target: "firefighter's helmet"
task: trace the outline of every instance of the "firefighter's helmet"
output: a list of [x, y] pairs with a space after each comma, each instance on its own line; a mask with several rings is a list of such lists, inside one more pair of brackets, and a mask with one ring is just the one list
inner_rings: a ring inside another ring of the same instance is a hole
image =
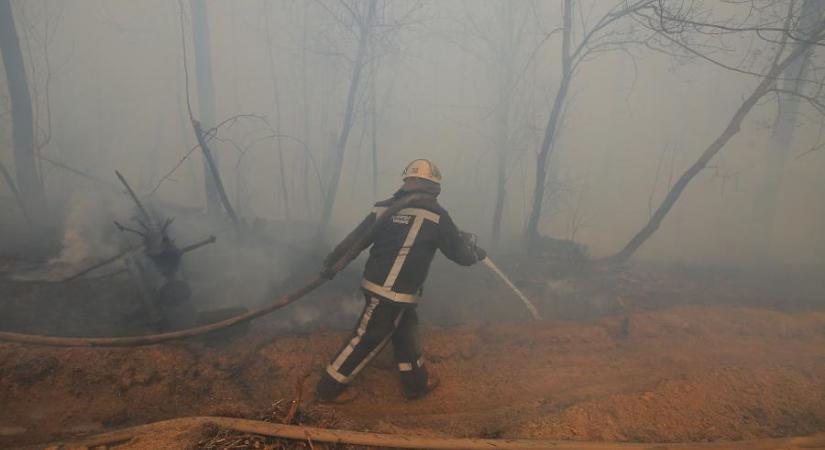
[[405, 181], [410, 178], [419, 178], [427, 180], [437, 184], [441, 184], [442, 177], [440, 171], [431, 161], [424, 159], [418, 159], [411, 162], [404, 170], [402, 174], [402, 179]]

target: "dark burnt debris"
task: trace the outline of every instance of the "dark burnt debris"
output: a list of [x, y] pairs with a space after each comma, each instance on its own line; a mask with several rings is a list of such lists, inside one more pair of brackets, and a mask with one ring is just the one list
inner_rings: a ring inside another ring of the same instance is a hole
[[[182, 256], [188, 252], [215, 242], [216, 238], [212, 236], [183, 248], [178, 247], [170, 234], [170, 227], [175, 218], [160, 218], [144, 205], [121, 173], [116, 171], [118, 177], [135, 206], [137, 212], [131, 219], [139, 228], [131, 227], [114, 220], [115, 225], [121, 233], [120, 246], [122, 251], [117, 255], [106, 259], [64, 280], [71, 281], [118, 260], [123, 259], [128, 271], [138, 288], [143, 306], [141, 318], [150, 328], [161, 331], [187, 326], [194, 322], [195, 310], [191, 302], [192, 289], [181, 267]], [[130, 235], [138, 236], [140, 239], [136, 244]]]

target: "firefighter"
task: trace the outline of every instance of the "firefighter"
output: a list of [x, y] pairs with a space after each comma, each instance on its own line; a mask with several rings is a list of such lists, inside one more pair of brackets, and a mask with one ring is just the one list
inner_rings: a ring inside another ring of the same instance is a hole
[[486, 252], [475, 244], [470, 234], [460, 231], [436, 199], [441, 189], [441, 173], [433, 163], [425, 159], [417, 159], [409, 164], [402, 173], [403, 184], [392, 198], [376, 203], [371, 213], [326, 257], [321, 275], [331, 279], [334, 275], [332, 267], [391, 204], [409, 194], [425, 193], [424, 199], [416, 201], [380, 223], [365, 242], [359, 253], [371, 246], [361, 285], [366, 304], [350, 338], [325, 369], [317, 385], [316, 397], [319, 401], [341, 403], [352, 399], [356, 393], [345, 389], [358, 374], [388, 343], [392, 342], [404, 396], [409, 399], [422, 397], [437, 387], [439, 380], [428, 375], [418, 342], [416, 305], [422, 293], [422, 288], [436, 250], [440, 250], [447, 258], [463, 266], [470, 266], [486, 258]]

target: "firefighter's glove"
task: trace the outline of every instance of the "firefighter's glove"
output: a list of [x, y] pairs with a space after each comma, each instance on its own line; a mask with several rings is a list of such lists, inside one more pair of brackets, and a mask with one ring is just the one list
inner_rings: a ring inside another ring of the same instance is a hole
[[470, 253], [474, 257], [476, 262], [481, 261], [486, 258], [487, 252], [477, 245], [477, 236], [474, 234], [460, 230], [459, 234], [465, 245]]
[[483, 249], [480, 247], [476, 246], [474, 250], [475, 252], [476, 257], [476, 261], [480, 261], [484, 260], [487, 256], [487, 252]]

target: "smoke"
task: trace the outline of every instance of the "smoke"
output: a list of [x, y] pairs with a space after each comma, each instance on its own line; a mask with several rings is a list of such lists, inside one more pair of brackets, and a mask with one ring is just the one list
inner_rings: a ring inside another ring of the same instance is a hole
[[59, 253], [44, 264], [34, 269], [15, 273], [15, 279], [34, 281], [59, 281], [79, 270], [85, 265], [89, 265], [103, 258], [116, 254], [120, 251], [113, 230], [112, 220], [117, 217], [118, 211], [122, 214], [128, 211], [125, 203], [119, 202], [110, 195], [84, 189], [80, 189], [68, 194], [61, 210], [65, 211], [61, 226], [60, 249]]
[[[79, 0], [49, 11], [22, 1], [36, 32], [51, 27], [47, 68], [41, 46], [34, 47], [37, 77], [31, 81], [41, 129], [50, 111], [51, 140], [41, 153], [75, 169], [75, 173], [43, 162], [42, 170], [52, 205], [66, 213], [58, 219], [62, 248], [40, 272], [20, 275], [53, 281], [117, 252], [123, 243], [111, 220], [130, 222], [134, 206], [117, 184], [113, 170], [122, 171], [140, 197], [163, 217], [176, 217], [171, 234], [181, 246], [215, 233], [219, 242], [185, 255], [182, 263], [202, 309], [241, 304], [252, 308], [315, 272], [325, 253], [369, 211], [374, 201], [390, 196], [399, 184], [400, 170], [413, 158], [431, 158], [445, 175], [441, 201], [461, 228], [477, 233], [483, 246], [491, 245], [500, 152], [504, 154], [506, 181], [499, 254], [521, 251], [536, 170], [535, 157], [559, 82], [559, 42], [546, 31], [561, 25], [557, 3], [426, 1], [370, 43], [370, 59], [353, 101], [353, 118], [330, 228], [320, 235], [317, 225], [336, 160], [333, 150], [342, 128], [358, 42], [339, 5], [313, 2], [207, 2], [215, 123], [244, 114], [223, 124], [210, 142], [229, 198], [245, 224], [245, 237], [204, 211], [204, 165], [189, 122], [186, 87], [195, 118], [205, 120], [194, 50], [188, 3], [145, 0], [139, 7], [130, 2]], [[577, 68], [550, 161], [547, 206], [539, 227], [544, 235], [581, 242], [595, 258], [615, 253], [645, 222], [677, 178], [721, 130], [755, 80], [704, 62], [637, 50], [595, 54]], [[744, 265], [769, 260], [800, 263], [825, 262], [825, 189], [821, 175], [825, 162], [820, 147], [822, 119], [802, 103], [783, 176], [772, 231], [756, 229], [753, 212], [774, 145], [770, 136], [776, 109], [767, 101], [754, 110], [739, 133], [688, 188], [638, 259]], [[322, 321], [325, 306], [311, 299], [292, 310], [291, 327]], [[356, 315], [362, 304], [354, 284], [334, 284], [335, 306]], [[508, 31], [501, 10], [510, 7], [516, 28], [509, 31], [519, 39], [506, 65], [489, 43], [505, 43]], [[9, 124], [0, 118], [0, 159], [12, 165]], [[415, 2], [391, 2], [385, 17], [404, 11]], [[502, 92], [502, 78], [515, 77], [513, 87]], [[23, 233], [3, 233], [7, 244]], [[188, 58], [189, 79], [184, 79], [183, 58]], [[48, 109], [44, 92], [49, 72]], [[510, 110], [497, 112], [505, 99]], [[592, 2], [594, 15], [604, 5]], [[93, 182], [76, 171], [106, 182]]]
[[[113, 253], [118, 250], [116, 245], [113, 241], [111, 231], [106, 229], [112, 226], [98, 216], [103, 211], [112, 209], [111, 199], [87, 192], [72, 195], [67, 207], [68, 214], [64, 222], [61, 253], [47, 264], [54, 266], [66, 265], [73, 266], [78, 266], [82, 263], [86, 263], [96, 257]], [[103, 202], [108, 203], [107, 207], [101, 207]], [[122, 206], [121, 211], [126, 210]]]

